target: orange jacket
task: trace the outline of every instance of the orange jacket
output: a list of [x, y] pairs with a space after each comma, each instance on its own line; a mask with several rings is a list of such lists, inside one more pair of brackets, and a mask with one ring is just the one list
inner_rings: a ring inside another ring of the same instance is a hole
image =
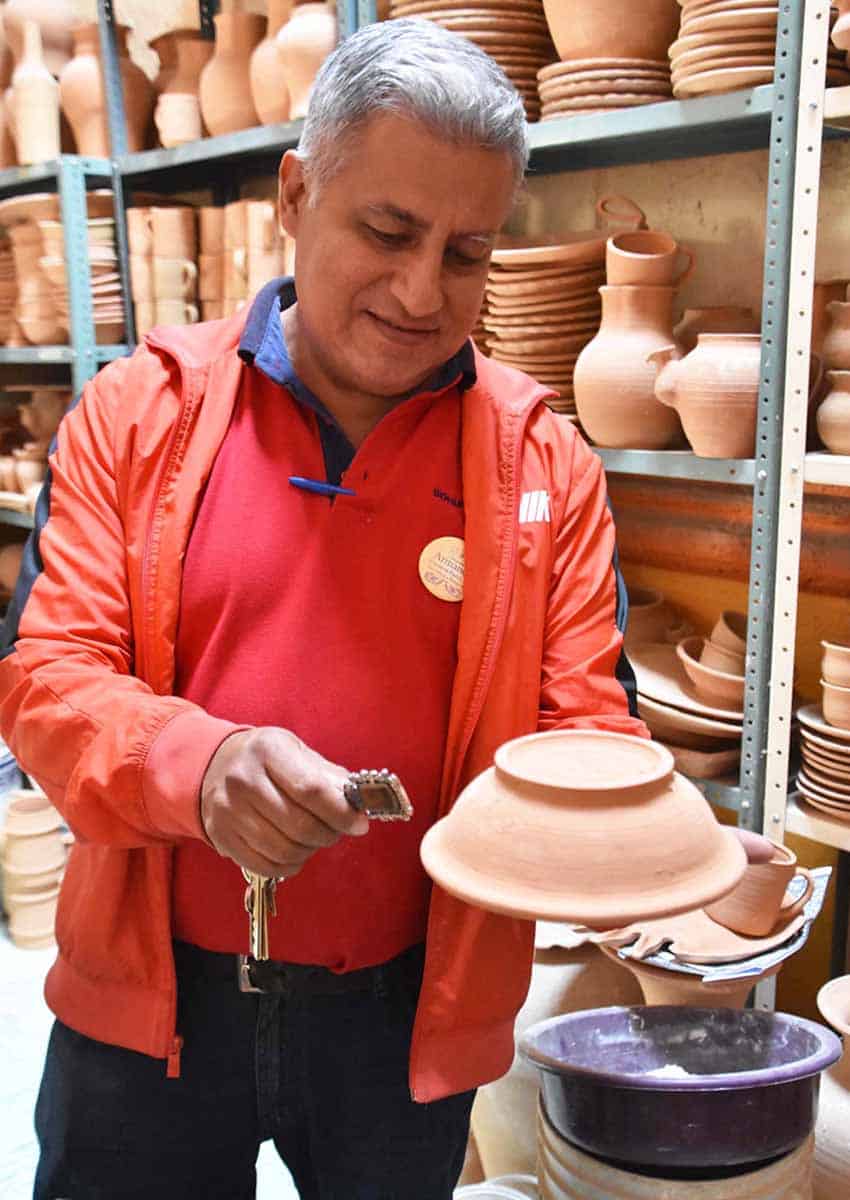
[[[101, 370], [63, 422], [29, 555], [34, 579], [21, 574], [0, 668], [0, 730], [25, 770], [40, 783], [76, 835], [56, 916], [59, 955], [46, 980], [46, 1001], [64, 1023], [91, 1037], [168, 1060], [173, 1074], [180, 1059], [170, 913], [172, 847], [178, 839], [203, 836], [199, 814], [200, 783], [211, 756], [233, 727], [172, 693], [182, 563], [199, 497], [228, 426], [244, 365], [236, 352], [245, 315], [224, 321], [153, 332], [135, 354]], [[622, 643], [615, 621], [614, 533], [600, 463], [568, 422], [553, 415], [540, 400], [546, 392], [524, 375], [477, 356], [478, 381], [463, 396], [462, 454], [466, 536], [466, 579], [440, 804], [445, 814], [464, 783], [489, 766], [500, 743], [537, 729], [578, 725], [645, 734], [614, 674]], [[473, 909], [435, 888], [430, 908], [425, 975], [411, 1048], [410, 1084], [413, 1097], [424, 1102], [489, 1081], [506, 1071], [514, 1054], [513, 1023], [530, 979], [533, 925]]]

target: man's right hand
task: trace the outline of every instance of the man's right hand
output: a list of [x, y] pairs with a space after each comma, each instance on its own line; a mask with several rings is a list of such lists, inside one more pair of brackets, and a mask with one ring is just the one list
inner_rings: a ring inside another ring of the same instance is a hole
[[344, 835], [361, 836], [369, 831], [368, 817], [353, 810], [344, 797], [343, 785], [350, 772], [313, 751], [289, 731], [274, 727], [262, 727], [232, 734], [222, 743], [207, 767], [201, 790], [201, 818], [208, 840], [221, 855], [232, 858], [238, 865], [264, 877], [293, 877], [317, 850], [334, 844]]

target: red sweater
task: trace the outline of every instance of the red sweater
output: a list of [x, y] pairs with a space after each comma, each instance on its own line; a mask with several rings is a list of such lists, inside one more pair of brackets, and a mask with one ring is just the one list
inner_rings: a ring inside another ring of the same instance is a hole
[[[435, 818], [454, 672], [460, 605], [435, 598], [422, 583], [417, 565], [422, 548], [439, 536], [463, 536], [460, 457], [460, 400], [455, 388], [406, 400], [384, 418], [361, 445], [341, 482], [357, 494], [330, 499], [294, 488], [289, 476], [325, 479], [317, 416], [257, 369], [249, 369], [197, 515], [186, 556], [177, 649], [176, 691], [216, 716], [238, 723], [287, 727], [324, 756], [351, 769], [388, 767], [401, 776], [416, 810], [410, 824], [373, 825], [367, 838], [347, 839], [315, 855], [297, 876], [278, 886], [278, 916], [270, 920], [271, 957], [347, 970], [382, 962], [425, 937], [430, 885], [418, 858], [419, 841]], [[175, 855], [173, 931], [177, 937], [216, 951], [247, 952], [248, 920], [243, 906], [244, 882], [240, 870], [196, 839], [183, 843]]]

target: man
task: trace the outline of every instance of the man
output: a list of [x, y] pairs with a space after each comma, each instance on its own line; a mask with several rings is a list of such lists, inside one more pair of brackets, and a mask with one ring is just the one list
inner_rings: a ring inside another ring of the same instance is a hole
[[[468, 339], [482, 300], [490, 250], [514, 200], [527, 158], [523, 105], [498, 68], [471, 44], [426, 23], [403, 21], [366, 28], [339, 47], [320, 73], [298, 151], [283, 156], [279, 183], [280, 222], [298, 242], [296, 281], [274, 281], [243, 315], [198, 327], [154, 330], [133, 356], [104, 369], [63, 423], [10, 616], [0, 671], [0, 731], [76, 832], [57, 917], [58, 958], [47, 979], [46, 998], [56, 1016], [36, 1113], [41, 1152], [35, 1197], [84, 1199], [252, 1197], [258, 1143], [272, 1136], [304, 1200], [448, 1200], [462, 1164], [473, 1088], [502, 1074], [513, 1057], [513, 1021], [529, 983], [532, 925], [471, 909], [430, 886], [417, 857], [420, 838], [507, 739], [542, 727], [592, 726], [645, 735], [615, 674], [620, 653], [612, 524], [599, 462], [531, 379], [475, 355]], [[351, 769], [391, 768], [413, 799], [413, 820], [371, 828], [342, 795]], [[271, 963], [248, 976], [259, 991], [240, 991], [236, 957], [249, 949], [242, 869], [282, 879], [269, 929]]]

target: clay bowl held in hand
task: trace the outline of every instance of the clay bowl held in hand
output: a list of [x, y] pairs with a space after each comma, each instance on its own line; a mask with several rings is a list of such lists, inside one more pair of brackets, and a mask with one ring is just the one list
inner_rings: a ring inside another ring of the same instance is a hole
[[841, 729], [850, 730], [850, 687], [843, 687], [832, 684], [821, 679], [823, 717], [831, 725]]
[[706, 666], [698, 659], [705, 641], [702, 637], [696, 636], [684, 639], [677, 644], [676, 653], [698, 694], [704, 699], [722, 706], [742, 708], [743, 704], [745, 681], [743, 675], [731, 675]]
[[821, 674], [824, 681], [832, 685], [845, 688], [850, 688], [850, 646], [835, 644], [824, 640], [821, 643], [823, 650]]

